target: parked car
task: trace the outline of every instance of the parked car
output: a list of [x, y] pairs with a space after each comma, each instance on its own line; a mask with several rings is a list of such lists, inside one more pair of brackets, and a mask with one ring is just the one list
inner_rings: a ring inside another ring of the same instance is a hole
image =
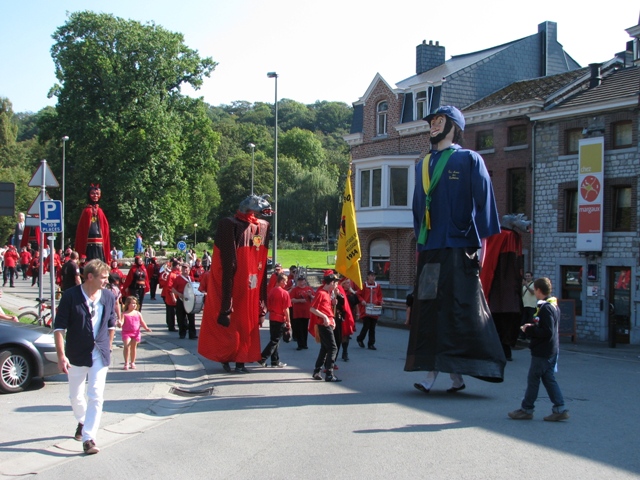
[[50, 329], [34, 325], [13, 322], [0, 319], [0, 393], [19, 393], [29, 386], [33, 378], [51, 376], [59, 373], [57, 366], [57, 358], [53, 334]]

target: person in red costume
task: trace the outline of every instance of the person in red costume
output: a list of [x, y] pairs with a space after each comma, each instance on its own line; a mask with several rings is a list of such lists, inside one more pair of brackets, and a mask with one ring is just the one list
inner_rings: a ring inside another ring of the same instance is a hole
[[120, 281], [123, 281], [126, 277], [126, 275], [119, 269], [117, 260], [112, 260], [111, 263], [111, 268], [110, 273], [118, 275], [120, 277]]
[[260, 219], [255, 215], [270, 216], [272, 212], [270, 204], [265, 197], [251, 195], [240, 203], [239, 209], [233, 217], [224, 218], [218, 223], [211, 266], [207, 281], [207, 293], [205, 300], [198, 345], [198, 353], [208, 359], [222, 363], [224, 371], [231, 371], [230, 362], [235, 362], [237, 373], [248, 373], [245, 363], [258, 362], [261, 358], [260, 335], [259, 329], [266, 315], [267, 285], [267, 258], [270, 226], [267, 221]]
[[267, 296], [268, 296], [272, 289], [276, 286], [277, 282], [277, 278], [279, 274], [283, 272], [283, 269], [281, 264], [280, 263], [276, 263], [274, 267], [273, 273], [272, 273], [268, 283], [267, 290]]
[[88, 191], [88, 203], [82, 212], [77, 227], [75, 239], [75, 250], [81, 255], [86, 255], [88, 261], [97, 258], [105, 262], [110, 261], [110, 233], [109, 224], [105, 215], [98, 203], [101, 196], [100, 186], [91, 184]]
[[375, 280], [376, 276], [374, 272], [370, 270], [367, 275], [367, 280], [363, 287], [357, 294], [360, 301], [359, 308], [359, 316], [363, 324], [360, 334], [356, 338], [358, 345], [364, 349], [364, 340], [369, 333], [368, 346], [369, 350], [376, 350], [375, 344], [376, 338], [375, 334], [377, 321], [380, 316], [367, 313], [367, 305], [381, 306], [383, 302], [383, 297], [381, 287]]
[[194, 264], [191, 268], [189, 274], [191, 281], [195, 282], [199, 282], [201, 281], [201, 277], [204, 273], [205, 271], [200, 259], [196, 259]]
[[141, 311], [145, 294], [150, 291], [149, 277], [148, 277], [146, 268], [144, 267], [142, 258], [136, 255], [135, 260], [135, 264], [131, 267], [123, 284], [123, 290], [126, 294], [126, 296], [136, 296], [138, 299], [138, 303], [139, 311]]

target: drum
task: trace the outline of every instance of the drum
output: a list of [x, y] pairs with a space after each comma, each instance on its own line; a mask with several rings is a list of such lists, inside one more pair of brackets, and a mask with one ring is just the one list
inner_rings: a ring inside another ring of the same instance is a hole
[[365, 308], [365, 312], [367, 316], [380, 316], [382, 313], [382, 306], [375, 305], [371, 304], [367, 304]]
[[204, 294], [198, 290], [199, 282], [190, 282], [185, 285], [184, 294], [184, 305], [186, 313], [191, 313], [195, 314], [201, 312], [204, 304]]

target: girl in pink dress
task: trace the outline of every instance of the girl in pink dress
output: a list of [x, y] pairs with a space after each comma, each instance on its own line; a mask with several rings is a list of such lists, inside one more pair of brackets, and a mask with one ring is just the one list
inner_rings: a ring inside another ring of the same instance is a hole
[[125, 311], [123, 315], [121, 336], [123, 341], [124, 366], [124, 370], [135, 369], [136, 367], [135, 363], [137, 350], [137, 346], [141, 339], [141, 335], [140, 328], [142, 327], [148, 332], [152, 331], [145, 323], [141, 314], [137, 309], [138, 301], [137, 297], [133, 296], [129, 296], [126, 300], [125, 305]]

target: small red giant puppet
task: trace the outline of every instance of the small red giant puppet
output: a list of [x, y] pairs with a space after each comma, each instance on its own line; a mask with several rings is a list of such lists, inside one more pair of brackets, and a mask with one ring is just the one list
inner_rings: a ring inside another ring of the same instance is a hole
[[248, 373], [245, 364], [260, 361], [261, 355], [259, 328], [266, 314], [267, 286], [267, 258], [270, 226], [268, 222], [256, 216], [270, 216], [272, 212], [270, 204], [265, 197], [251, 195], [241, 202], [238, 210], [234, 216], [222, 219], [218, 224], [213, 250], [212, 263], [207, 281], [207, 289], [198, 344], [198, 353], [211, 360], [221, 362], [225, 371], [231, 371], [230, 362], [235, 362], [235, 368], [237, 373]]
[[96, 258], [108, 263], [110, 259], [110, 235], [109, 224], [105, 215], [98, 203], [101, 196], [100, 186], [91, 184], [88, 191], [88, 203], [82, 212], [77, 227], [75, 239], [75, 249], [80, 256], [85, 255], [87, 262]]
[[515, 346], [519, 334], [522, 315], [522, 308], [521, 291], [523, 271], [522, 242], [520, 232], [529, 232], [530, 223], [523, 214], [510, 214], [502, 217], [501, 224], [501, 232], [487, 238], [485, 249], [484, 262], [480, 275], [483, 291], [494, 321], [507, 360], [512, 360], [511, 348]]

